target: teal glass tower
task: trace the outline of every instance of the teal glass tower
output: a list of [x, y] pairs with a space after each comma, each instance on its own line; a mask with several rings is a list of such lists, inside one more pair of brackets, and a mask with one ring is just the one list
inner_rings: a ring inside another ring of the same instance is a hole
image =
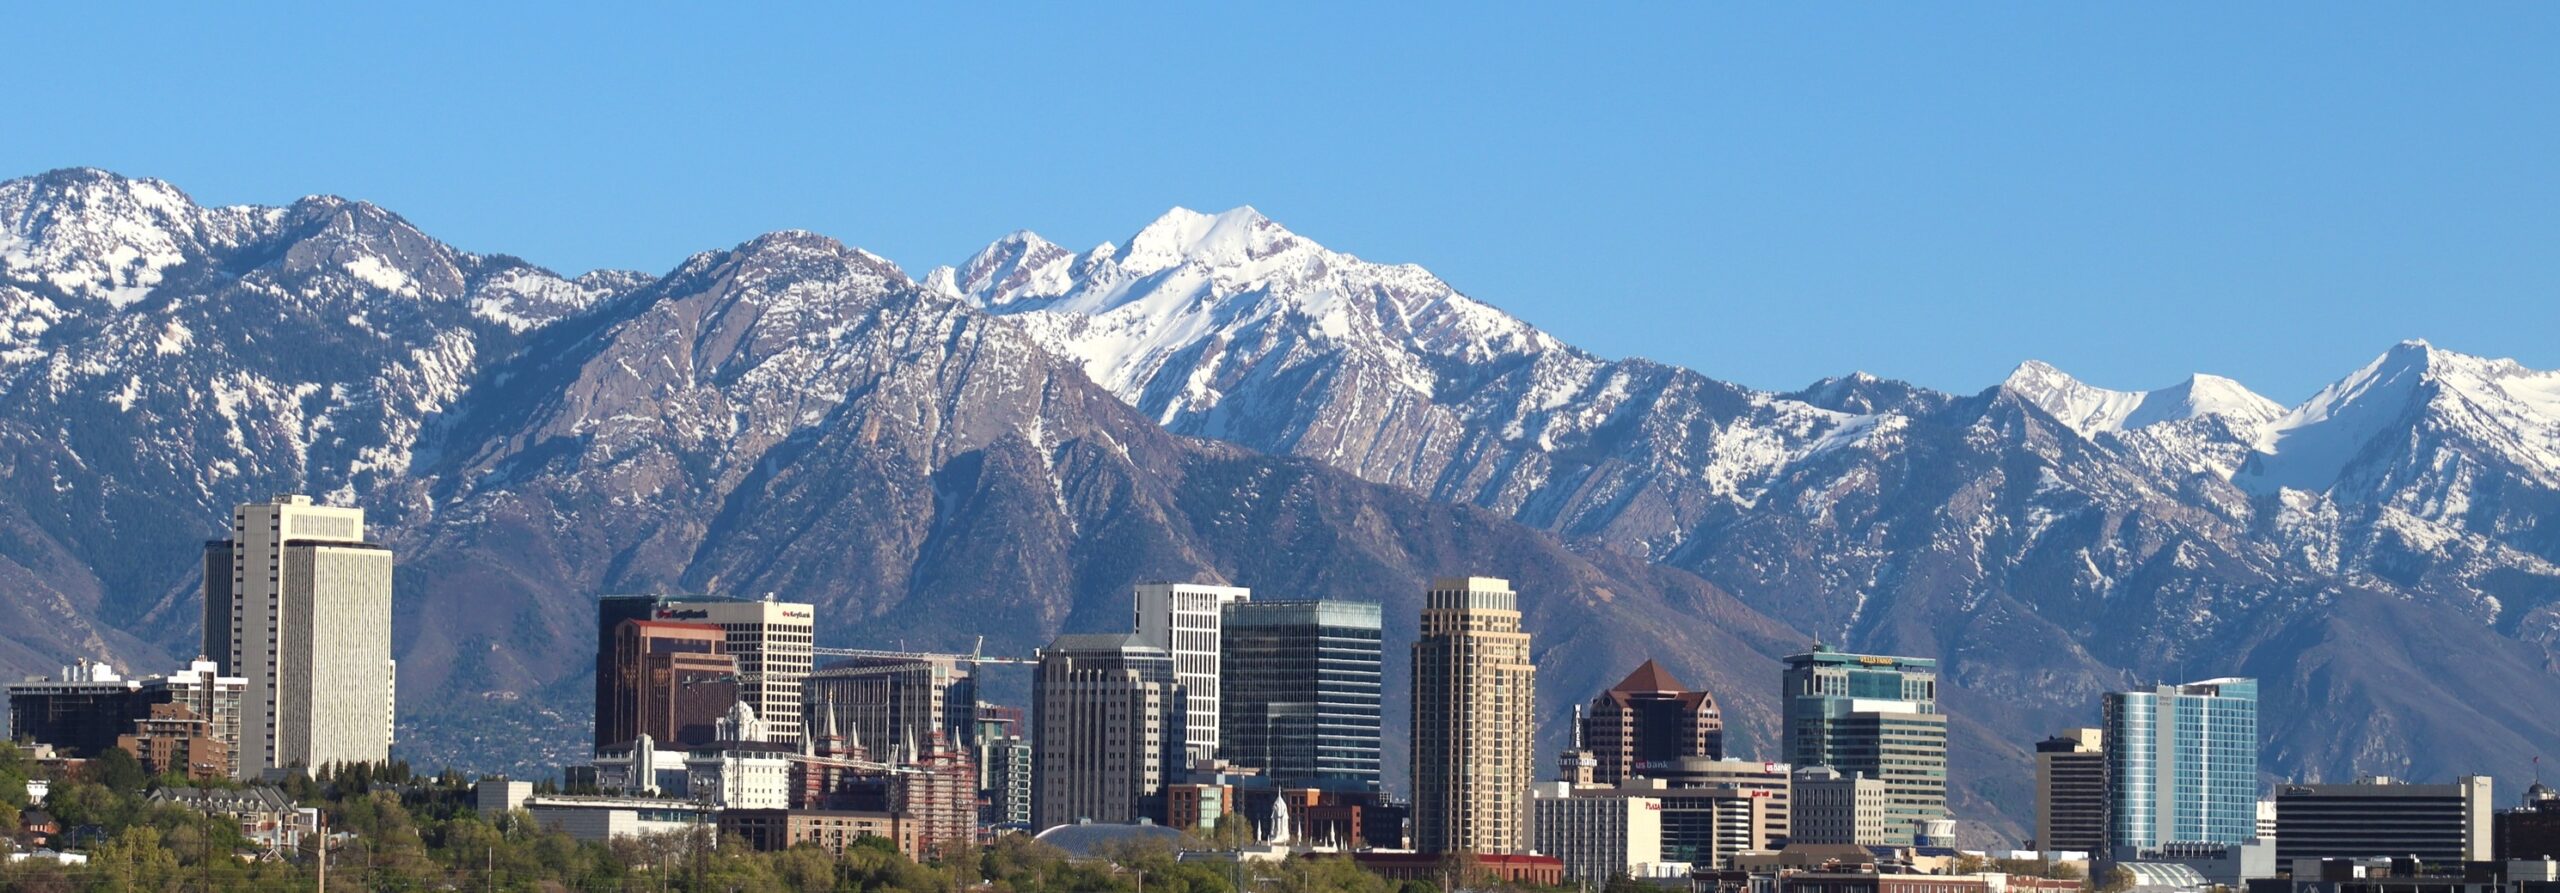
[[1811, 651], [1786, 657], [1783, 678], [1783, 714], [1786, 757], [1796, 768], [1827, 767], [1846, 777], [1859, 776], [1883, 781], [1886, 796], [1882, 844], [1912, 846], [1930, 821], [1947, 818], [1946, 717], [1939, 712], [1936, 697], [1937, 663], [1934, 659], [1845, 653], [1817, 644]]
[[2234, 677], [2104, 695], [2104, 723], [2108, 785], [2108, 844], [2123, 859], [2141, 850], [2182, 843], [2239, 844], [2256, 838], [2258, 790], [2257, 681]]

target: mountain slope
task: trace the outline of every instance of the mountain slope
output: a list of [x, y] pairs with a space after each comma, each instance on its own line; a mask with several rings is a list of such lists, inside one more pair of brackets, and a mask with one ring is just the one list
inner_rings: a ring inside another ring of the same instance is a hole
[[[281, 208], [199, 208], [168, 184], [67, 170], [0, 184], [0, 580], [0, 669], [41, 673], [77, 655], [156, 667], [194, 647], [196, 550], [236, 502], [296, 488], [364, 506], [402, 558], [397, 609], [407, 756], [518, 770], [573, 759], [584, 719], [593, 594], [636, 589], [774, 593], [819, 603], [825, 643], [1026, 650], [1055, 632], [1119, 625], [1129, 582], [1155, 578], [1231, 580], [1269, 597], [1330, 596], [1384, 601], [1393, 642], [1410, 636], [1426, 578], [1461, 571], [1514, 577], [1538, 642], [1549, 747], [1574, 704], [1649, 657], [1719, 695], [1745, 755], [1771, 739], [1776, 657], [1811, 640], [1945, 658], [1959, 811], [1980, 838], [2023, 833], [2027, 741], [2093, 717], [2098, 692], [2128, 685], [2246, 671], [2264, 678], [2270, 776], [2509, 774], [2560, 740], [2560, 721], [2512, 706], [2560, 697], [2560, 543], [2538, 520], [2553, 512], [2560, 425], [2552, 374], [2409, 344], [2290, 410], [2210, 375], [2145, 393], [2097, 388], [2037, 362], [1980, 394], [1950, 395], [1858, 373], [1775, 395], [1643, 359], [1603, 361], [1463, 295], [1421, 270], [1333, 253], [1250, 211], [1169, 214], [1126, 242], [1075, 254], [1022, 232], [916, 282], [884, 259], [809, 233], [784, 232], [687, 259], [669, 273], [559, 276], [506, 257], [460, 253], [364, 203], [314, 196]], [[1389, 716], [1400, 719], [1405, 653], [1392, 647]]]
[[[1353, 473], [1502, 512], [1580, 543], [1692, 569], [1773, 617], [1853, 647], [1945, 656], [1956, 684], [1947, 702], [2001, 730], [1957, 770], [1980, 785], [2021, 770], [2019, 745], [2057, 725], [2089, 722], [2098, 691], [2140, 681], [2226, 674], [2244, 662], [2287, 669], [2314, 642], [2266, 632], [2323, 628], [2349, 604], [2398, 603], [2400, 629], [2365, 636], [2425, 638], [2540, 665], [2533, 687], [2550, 681], [2560, 579], [2537, 515], [2550, 509], [2555, 379], [2514, 365], [2407, 345], [2303, 407], [2288, 410], [2228, 379], [2202, 375], [2157, 391], [2107, 391], [2034, 361], [1984, 394], [1958, 398], [1858, 374], [1789, 394], [1760, 393], [1645, 360], [1603, 361], [1528, 330], [1422, 273], [1328, 251], [1242, 208], [1211, 218], [1178, 209], [1149, 227], [1150, 260], [1133, 268], [1112, 245], [1077, 256], [1017, 233], [946, 278], [949, 288], [1017, 321], [1059, 354], [1079, 358], [1124, 400], [1175, 429], [1328, 462]], [[2526, 742], [2560, 743], [2550, 723], [2426, 702], [2445, 724], [2343, 750], [2306, 739], [2271, 746], [2271, 774], [2338, 776], [2469, 758], [2472, 771], [2516, 772]], [[2271, 716], [2313, 717], [2357, 703], [2412, 704], [2365, 688], [2395, 683], [2460, 702], [2461, 685], [2364, 673], [2305, 687], [2322, 701], [2268, 706]], [[1476, 338], [1442, 342], [1411, 335], [1404, 307], [1466, 305]], [[2027, 805], [2013, 791], [1982, 790], [2014, 813]], [[2451, 674], [2459, 684], [2504, 685], [2490, 676]], [[2501, 733], [2455, 741], [2467, 725]]]
[[[397, 609], [407, 756], [427, 763], [546, 770], [576, 756], [596, 592], [667, 589], [782, 593], [821, 605], [826, 643], [958, 647], [979, 634], [1018, 654], [1063, 629], [1103, 629], [1124, 621], [1127, 586], [1139, 580], [1209, 578], [1249, 584], [1267, 596], [1383, 600], [1399, 634], [1409, 638], [1429, 576], [1489, 572], [1518, 580], [1557, 691], [1576, 692], [1643, 655], [1733, 686], [1773, 671], [1775, 656], [1802, 638], [1691, 575], [1601, 553], [1587, 556], [1499, 516], [1360, 481], [1324, 466], [1166, 434], [1001, 321], [914, 283], [880, 258], [807, 233], [779, 233], [691, 259], [664, 277], [556, 278], [508, 260], [456, 253], [370, 206], [315, 197], [285, 209], [198, 209], [157, 184], [73, 171], [8, 185], [13, 252], [104, 278], [11, 271], [12, 306], [60, 310], [0, 393], [0, 461], [11, 467], [9, 577], [39, 583], [7, 610], [68, 621], [12, 625], [0, 662], [39, 673], [76, 654], [160, 667], [193, 642], [196, 546], [237, 501], [304, 487], [368, 508], [378, 535], [401, 552]], [[79, 261], [138, 256], [117, 238], [165, 238], [182, 256], [157, 266]], [[157, 228], [111, 223], [138, 208]], [[140, 287], [139, 297], [83, 294]]]

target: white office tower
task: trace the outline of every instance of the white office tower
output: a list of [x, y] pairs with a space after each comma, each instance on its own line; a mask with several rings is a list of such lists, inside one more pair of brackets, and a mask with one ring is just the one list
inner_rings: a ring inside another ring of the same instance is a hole
[[1187, 761], [1195, 766], [1216, 757], [1219, 738], [1219, 707], [1222, 612], [1226, 605], [1250, 601], [1249, 588], [1197, 584], [1155, 583], [1135, 586], [1135, 632], [1145, 643], [1167, 651], [1173, 658], [1176, 679], [1186, 694], [1186, 732], [1184, 752]]
[[655, 620], [713, 624], [723, 629], [725, 652], [735, 660], [741, 699], [761, 716], [767, 742], [796, 746], [802, 741], [803, 683], [813, 668], [814, 610], [811, 604], [780, 602], [768, 595], [764, 600], [700, 599], [665, 601], [654, 612]]
[[392, 552], [363, 540], [363, 510], [314, 505], [307, 496], [279, 495], [269, 502], [240, 505], [234, 512], [230, 539], [207, 544], [205, 593], [206, 648], [225, 674], [246, 679], [240, 711], [239, 775], [255, 779], [274, 770], [387, 760], [392, 741], [394, 670], [391, 654]]

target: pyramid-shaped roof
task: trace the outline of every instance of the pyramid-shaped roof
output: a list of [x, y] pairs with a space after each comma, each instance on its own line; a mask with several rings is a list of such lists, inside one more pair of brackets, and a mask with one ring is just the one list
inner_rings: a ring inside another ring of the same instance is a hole
[[1655, 660], [1647, 659], [1642, 665], [1612, 688], [1612, 692], [1688, 692], [1684, 685], [1665, 670]]

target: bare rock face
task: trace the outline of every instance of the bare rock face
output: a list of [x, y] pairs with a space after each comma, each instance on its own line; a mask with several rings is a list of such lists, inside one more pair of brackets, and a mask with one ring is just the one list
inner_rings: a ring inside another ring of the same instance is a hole
[[525, 771], [580, 759], [595, 595], [623, 591], [767, 592], [819, 605], [821, 644], [1027, 651], [1054, 633], [1119, 627], [1134, 581], [1226, 580], [1266, 596], [1379, 600], [1389, 621], [1389, 732], [1401, 735], [1408, 640], [1429, 577], [1467, 572], [1513, 578], [1536, 636], [1548, 746], [1560, 743], [1567, 710], [1649, 656], [1724, 702], [1737, 754], [1765, 753], [1775, 738], [1776, 658], [1812, 640], [1943, 658], [1955, 734], [1954, 798], [1971, 834], [2016, 837], [2029, 813], [2025, 744], [2094, 717], [2101, 691], [2236, 672], [2262, 678], [2270, 777], [2509, 775], [2560, 740], [2560, 719], [2500, 705], [2560, 700], [2560, 539], [2542, 523], [2560, 504], [2560, 376], [2410, 343], [2291, 409], [2209, 375], [2148, 393], [2098, 389], [2039, 362], [1969, 397], [1853, 374], [1787, 394], [1754, 391], [1660, 363], [1592, 357], [1409, 266], [1380, 265], [1326, 249], [1249, 210], [1170, 213], [1121, 244], [1075, 253], [1020, 232], [918, 282], [884, 259], [810, 233], [782, 232], [691, 258], [665, 275], [602, 272], [567, 278], [506, 257], [461, 253], [364, 203], [317, 196], [280, 208], [200, 208], [169, 184], [78, 169], [0, 183], [0, 588], [0, 671], [42, 672], [80, 655], [151, 671], [184, 656], [196, 639], [196, 552], [238, 502], [292, 489], [363, 507], [401, 558], [397, 605], [405, 755], [421, 763]]

